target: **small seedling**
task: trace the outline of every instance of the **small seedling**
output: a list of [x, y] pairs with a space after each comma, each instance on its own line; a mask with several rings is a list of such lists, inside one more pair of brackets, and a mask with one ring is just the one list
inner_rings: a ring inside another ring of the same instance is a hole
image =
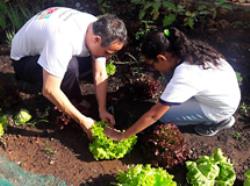
[[243, 115], [248, 116], [250, 111], [250, 106], [244, 102], [240, 105], [240, 111]]
[[15, 115], [14, 120], [16, 125], [23, 125], [27, 123], [27, 122], [31, 120], [32, 116], [30, 115], [29, 111], [25, 109], [22, 109]]
[[238, 141], [239, 140], [240, 140], [242, 136], [241, 133], [236, 131], [236, 132], [233, 133], [232, 136], [234, 139]]
[[56, 151], [50, 146], [47, 144], [46, 144], [44, 148], [42, 150], [46, 155], [50, 156], [50, 157], [54, 155]]

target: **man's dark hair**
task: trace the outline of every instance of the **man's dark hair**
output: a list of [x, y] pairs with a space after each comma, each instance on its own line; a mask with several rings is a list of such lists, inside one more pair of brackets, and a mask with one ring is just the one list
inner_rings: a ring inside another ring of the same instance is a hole
[[123, 21], [116, 16], [111, 14], [106, 14], [104, 15], [99, 17], [98, 20], [93, 23], [93, 31], [95, 35], [97, 35], [101, 36], [102, 40], [101, 46], [104, 47], [108, 46], [109, 45], [114, 41], [117, 40], [125, 44], [127, 41], [127, 30], [125, 25]]
[[207, 68], [208, 64], [211, 63], [216, 66], [219, 65], [218, 59], [223, 58], [223, 55], [210, 46], [208, 44], [198, 40], [192, 40], [188, 38], [185, 34], [176, 28], [170, 28], [169, 36], [165, 36], [163, 32], [157, 31], [152, 31], [147, 34], [142, 45], [142, 52], [145, 57], [151, 59], [156, 59], [156, 56], [160, 53], [169, 52], [175, 55], [183, 61], [188, 61], [193, 64], [203, 66], [203, 68]]

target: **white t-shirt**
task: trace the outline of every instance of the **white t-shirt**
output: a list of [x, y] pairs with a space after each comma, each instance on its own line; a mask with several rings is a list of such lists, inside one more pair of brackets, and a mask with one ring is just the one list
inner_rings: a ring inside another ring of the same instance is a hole
[[56, 77], [63, 78], [68, 66], [69, 62], [73, 56], [79, 56], [83, 57], [91, 55], [85, 45], [85, 38], [86, 32], [88, 25], [97, 20], [95, 16], [72, 9], [68, 8], [60, 7], [53, 7], [45, 10], [32, 17], [17, 33], [13, 39], [12, 42], [11, 54], [10, 55], [12, 59], [17, 60], [21, 59], [22, 57], [29, 56], [40, 55], [38, 62], [45, 70]]
[[202, 110], [206, 116], [210, 119], [214, 121], [221, 121], [227, 118], [233, 114], [236, 110], [239, 104], [240, 100], [240, 91], [236, 76], [236, 75], [233, 69], [224, 59], [220, 59], [221, 65], [217, 67], [213, 67], [208, 69], [203, 69], [202, 66], [195, 65], [185, 62], [176, 67], [172, 78], [161, 95], [160, 100], [170, 105], [173, 104], [179, 104], [184, 102], [193, 97], [199, 102]]

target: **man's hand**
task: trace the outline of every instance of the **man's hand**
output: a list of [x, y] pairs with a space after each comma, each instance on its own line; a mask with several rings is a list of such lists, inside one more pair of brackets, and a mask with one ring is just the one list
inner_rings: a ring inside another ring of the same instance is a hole
[[99, 112], [101, 120], [106, 122], [110, 127], [114, 127], [115, 123], [115, 120], [112, 114], [111, 114], [105, 110], [106, 111], [101, 111]]
[[92, 138], [91, 129], [95, 123], [96, 121], [89, 117], [88, 117], [86, 118], [85, 118], [83, 122], [80, 122], [80, 125], [82, 129], [86, 132], [87, 136], [89, 139], [90, 141]]
[[119, 140], [125, 139], [124, 134], [123, 136], [124, 133], [112, 128], [106, 127], [104, 132], [105, 132], [106, 135], [112, 139], [116, 141], [121, 141]]

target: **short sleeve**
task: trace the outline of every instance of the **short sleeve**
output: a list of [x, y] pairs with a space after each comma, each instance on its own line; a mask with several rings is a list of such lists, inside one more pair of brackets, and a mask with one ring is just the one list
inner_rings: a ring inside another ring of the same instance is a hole
[[72, 48], [70, 44], [61, 36], [63, 35], [57, 34], [59, 35], [55, 36], [47, 41], [44, 48], [43, 49], [39, 59], [38, 62], [43, 68], [45, 70], [49, 73], [61, 79], [63, 79], [65, 73], [67, 69], [69, 63], [72, 57]]
[[95, 59], [95, 62], [102, 63], [106, 63], [106, 57], [99, 57]]
[[[172, 78], [168, 84], [167, 85], [160, 98], [160, 102], [163, 104], [173, 105], [178, 104], [180, 104], [186, 101], [197, 94], [200, 90], [201, 89], [199, 81], [197, 78], [197, 75], [195, 71], [191, 67], [190, 69], [189, 66], [183, 65], [183, 66], [175, 70], [175, 71]], [[187, 69], [184, 67], [188, 67], [188, 68]]]

